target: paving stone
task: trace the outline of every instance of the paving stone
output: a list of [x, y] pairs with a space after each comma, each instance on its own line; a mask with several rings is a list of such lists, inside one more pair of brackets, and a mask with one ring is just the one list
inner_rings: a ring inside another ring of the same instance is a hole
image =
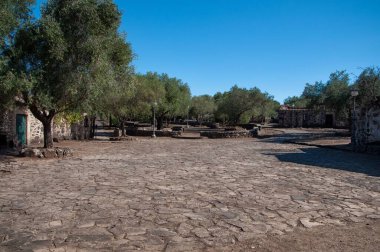
[[49, 226], [53, 227], [57, 227], [62, 226], [62, 221], [60, 220], [56, 220], [58, 221], [53, 221], [49, 222]]
[[193, 228], [194, 227], [186, 223], [181, 223], [178, 228], [177, 230], [178, 234], [184, 237], [185, 237], [189, 236], [191, 231]]
[[201, 238], [205, 238], [209, 236], [209, 232], [204, 228], [196, 228], [191, 231], [198, 237]]
[[[5, 166], [0, 161], [0, 240], [0, 252], [5, 248], [15, 251], [32, 249], [31, 244], [36, 245], [35, 249], [58, 251], [124, 251], [132, 250], [153, 251], [197, 251], [207, 249], [218, 251], [219, 248], [270, 234], [282, 234], [293, 231], [298, 226], [309, 228], [319, 225], [337, 226], [352, 222], [371, 222], [380, 217], [380, 185], [379, 176], [368, 176], [377, 172], [380, 157], [302, 146], [282, 143], [276, 140], [266, 141], [253, 139], [216, 141], [207, 139], [197, 140], [196, 149], [193, 141], [160, 138], [118, 143], [100, 142], [73, 142], [78, 156], [74, 159], [52, 160], [37, 160], [16, 159]], [[350, 172], [358, 167], [358, 172]], [[55, 243], [55, 248], [49, 245]]]
[[317, 222], [313, 222], [308, 219], [304, 218], [301, 218], [300, 221], [303, 226], [307, 228], [310, 228], [322, 225], [324, 224]]
[[85, 221], [87, 222], [83, 222], [76, 227], [80, 228], [87, 228], [95, 226], [95, 221]]
[[156, 228], [158, 229], [154, 229], [149, 232], [153, 235], [154, 235], [162, 237], [175, 236], [176, 234], [176, 232], [171, 231], [165, 228]]
[[146, 229], [142, 228], [128, 228], [126, 231], [127, 235], [130, 236], [135, 236], [142, 235], [146, 234]]

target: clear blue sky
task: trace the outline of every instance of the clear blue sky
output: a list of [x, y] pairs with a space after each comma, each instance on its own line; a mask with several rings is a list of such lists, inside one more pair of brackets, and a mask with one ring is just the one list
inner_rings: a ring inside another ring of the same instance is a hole
[[380, 0], [165, 0], [115, 0], [123, 14], [122, 24], [120, 30], [127, 33], [127, 39], [132, 45], [136, 58], [133, 63], [137, 72], [155, 71], [179, 78], [189, 84], [193, 95], [209, 94], [229, 90], [232, 85], [250, 88], [256, 86], [274, 96], [281, 103], [286, 97], [301, 94], [306, 82], [326, 81], [330, 73], [339, 70], [345, 70], [356, 75], [361, 72], [360, 67], [380, 66]]

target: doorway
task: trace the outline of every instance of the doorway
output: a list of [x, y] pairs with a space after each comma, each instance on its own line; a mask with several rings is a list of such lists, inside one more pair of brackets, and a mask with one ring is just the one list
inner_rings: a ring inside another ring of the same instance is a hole
[[17, 114], [16, 117], [16, 131], [18, 143], [18, 145], [26, 145], [27, 141], [27, 122], [26, 117], [28, 116], [21, 114]]
[[330, 128], [334, 127], [333, 126], [333, 115], [331, 114], [329, 114], [325, 116], [325, 127]]

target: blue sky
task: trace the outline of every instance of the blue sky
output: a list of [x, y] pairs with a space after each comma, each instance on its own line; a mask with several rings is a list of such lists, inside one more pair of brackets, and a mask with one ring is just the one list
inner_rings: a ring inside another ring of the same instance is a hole
[[120, 31], [127, 33], [127, 39], [132, 45], [136, 58], [133, 63], [137, 72], [155, 71], [179, 78], [189, 84], [193, 95], [212, 94], [229, 90], [232, 85], [250, 88], [255, 86], [273, 95], [280, 103], [288, 96], [301, 95], [306, 82], [326, 81], [330, 73], [339, 70], [346, 70], [354, 76], [359, 74], [363, 67], [380, 65], [380, 0], [225, 0], [115, 0], [123, 14]]

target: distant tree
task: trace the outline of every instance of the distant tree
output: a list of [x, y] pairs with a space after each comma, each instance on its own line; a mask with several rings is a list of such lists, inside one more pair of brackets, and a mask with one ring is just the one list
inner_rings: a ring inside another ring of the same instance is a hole
[[208, 120], [212, 118], [214, 114], [216, 107], [215, 101], [213, 97], [208, 95], [203, 95], [199, 96], [196, 96], [192, 97], [191, 103], [191, 107], [190, 112], [191, 110], [191, 115], [195, 117], [201, 123], [206, 120]]
[[240, 88], [236, 85], [229, 89], [231, 90], [221, 95], [219, 94], [216, 96], [218, 108], [216, 114], [219, 119], [223, 116], [232, 124], [244, 123], [248, 122], [255, 113], [259, 107], [264, 98], [263, 94], [261, 92], [258, 88], [254, 88], [250, 89]]
[[326, 108], [331, 110], [335, 112], [336, 116], [343, 119], [348, 117], [349, 107], [350, 89], [349, 84], [350, 86], [349, 80], [350, 82], [349, 75], [344, 71], [337, 71], [329, 75], [330, 77], [324, 89], [324, 104]]
[[380, 68], [378, 67], [368, 67], [363, 70], [356, 80], [354, 88], [358, 88], [359, 92], [358, 100], [358, 104], [363, 107], [371, 107], [374, 103], [379, 101], [380, 97]]
[[261, 123], [265, 123], [267, 118], [275, 117], [280, 106], [280, 103], [274, 100], [274, 97], [266, 92], [260, 94], [261, 98], [257, 100], [257, 103], [255, 111], [258, 116], [256, 116], [260, 119]]
[[133, 69], [126, 70], [127, 68], [121, 72], [119, 76], [112, 81], [108, 81], [107, 85], [101, 86], [104, 88], [99, 93], [103, 94], [99, 97], [95, 98], [91, 107], [94, 115], [98, 114], [105, 115], [110, 115], [118, 121], [123, 136], [127, 135], [126, 134], [125, 129], [125, 125], [126, 121], [132, 118], [133, 109], [136, 105], [134, 102], [136, 97], [138, 85], [133, 73]]
[[177, 116], [184, 115], [186, 114], [191, 100], [191, 95], [189, 87], [179, 79], [170, 77], [166, 74], [160, 74], [148, 72], [147, 74], [138, 76], [138, 80], [144, 89], [139, 94], [140, 100], [136, 103], [143, 109], [151, 109], [155, 106], [157, 125], [157, 129], [162, 129], [163, 125], [164, 119]]
[[293, 97], [289, 97], [284, 100], [284, 104], [291, 107], [294, 106], [296, 108], [304, 108], [308, 106], [308, 100], [306, 99], [302, 96], [298, 97], [299, 96], [291, 96]]
[[56, 115], [63, 112], [89, 108], [96, 103], [96, 99], [102, 96], [102, 91], [107, 89], [109, 83], [116, 83], [127, 74], [132, 57], [130, 48], [118, 31], [121, 15], [113, 1], [103, 1], [81, 0], [76, 1], [58, 0], [49, 0], [44, 7], [41, 19], [36, 22], [24, 27], [17, 32], [15, 39], [15, 48], [12, 56], [11, 65], [18, 82], [12, 88], [14, 93], [18, 97], [17, 102], [22, 105], [28, 106], [35, 117], [42, 122], [44, 129], [44, 147], [53, 147], [51, 122]]
[[302, 94], [302, 96], [306, 101], [307, 99], [307, 107], [312, 108], [319, 108], [322, 104], [323, 106], [324, 100], [325, 84], [321, 82], [314, 82], [316, 83], [312, 84], [307, 83]]

